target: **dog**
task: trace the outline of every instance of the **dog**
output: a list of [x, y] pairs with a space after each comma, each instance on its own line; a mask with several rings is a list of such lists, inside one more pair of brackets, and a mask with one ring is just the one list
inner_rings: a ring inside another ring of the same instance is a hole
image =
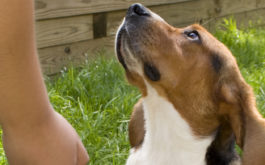
[[[142, 97], [134, 107], [129, 126], [129, 139], [132, 148], [126, 164], [131, 165], [235, 165], [241, 164], [248, 165], [258, 165], [265, 164], [264, 154], [265, 150], [265, 127], [264, 120], [256, 109], [255, 100], [251, 87], [244, 81], [235, 59], [229, 50], [202, 27], [196, 24], [183, 28], [172, 27], [159, 16], [140, 4], [133, 4], [129, 8], [125, 17], [117, 32], [115, 44], [117, 57], [124, 69], [128, 82], [139, 88]], [[235, 142], [244, 150], [242, 161], [234, 149]]]

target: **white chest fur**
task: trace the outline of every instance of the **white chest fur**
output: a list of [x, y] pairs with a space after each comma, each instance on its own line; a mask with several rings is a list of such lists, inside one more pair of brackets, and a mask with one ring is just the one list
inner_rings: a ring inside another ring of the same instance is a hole
[[144, 106], [144, 113], [146, 124], [145, 126], [146, 130], [145, 140], [144, 141], [142, 147], [136, 150], [132, 149], [129, 157], [127, 161], [127, 165], [205, 165], [205, 156], [207, 148], [213, 140], [213, 137], [195, 137], [192, 132], [188, 124], [180, 115], [173, 105], [165, 99], [157, 94], [157, 92], [148, 84], [148, 96], [144, 98], [143, 102]]

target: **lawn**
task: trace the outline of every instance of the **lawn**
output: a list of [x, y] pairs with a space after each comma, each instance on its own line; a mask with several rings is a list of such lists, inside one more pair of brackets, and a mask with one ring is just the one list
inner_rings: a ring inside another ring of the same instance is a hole
[[[130, 114], [133, 106], [140, 97], [138, 90], [130, 85], [125, 81], [124, 72], [116, 59], [112, 57], [108, 58], [100, 56], [99, 58], [88, 62], [84, 65], [78, 68], [69, 68], [61, 71], [58, 77], [46, 78], [46, 84], [49, 92], [49, 96], [54, 108], [68, 120], [78, 132], [91, 157], [91, 165], [101, 165], [118, 164], [123, 165], [128, 155], [129, 149], [129, 145], [127, 133], [127, 128]], [[238, 30], [235, 23], [231, 20], [227, 20], [215, 34], [217, 38], [227, 45], [236, 57], [242, 73], [244, 77], [253, 88], [257, 98], [258, 107], [261, 113], [265, 116], [265, 28], [251, 28]], [[0, 145], [0, 164], [7, 164], [1, 144]]]

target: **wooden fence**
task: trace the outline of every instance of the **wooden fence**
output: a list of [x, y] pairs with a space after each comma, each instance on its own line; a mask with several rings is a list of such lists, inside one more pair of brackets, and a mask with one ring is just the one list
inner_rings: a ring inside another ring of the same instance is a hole
[[124, 16], [128, 7], [133, 3], [139, 2], [149, 7], [164, 18], [168, 22], [172, 25], [179, 27], [197, 22], [202, 24], [211, 31], [214, 31], [217, 22], [226, 17], [233, 15], [239, 24], [247, 24], [250, 20], [255, 21], [260, 20], [260, 25], [265, 25], [265, 0], [159, 0], [106, 0], [35, 0], [37, 41], [40, 60], [42, 67], [44, 73], [49, 75], [59, 72], [62, 68], [71, 64], [78, 65], [88, 58], [103, 50], [107, 50], [112, 55], [114, 51], [114, 39], [115, 33]]

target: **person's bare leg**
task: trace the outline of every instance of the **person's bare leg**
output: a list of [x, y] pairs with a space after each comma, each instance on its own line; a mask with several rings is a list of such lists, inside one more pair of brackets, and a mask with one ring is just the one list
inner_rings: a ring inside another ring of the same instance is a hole
[[42, 78], [41, 72], [38, 60], [35, 41], [33, 0], [1, 0], [0, 3], [0, 115], [0, 121], [3, 131], [3, 136], [4, 148], [10, 165], [18, 165], [22, 164], [33, 165], [63, 165], [86, 164], [88, 161], [88, 155], [79, 138], [75, 131], [65, 119], [55, 112], [49, 102], [44, 82]]

